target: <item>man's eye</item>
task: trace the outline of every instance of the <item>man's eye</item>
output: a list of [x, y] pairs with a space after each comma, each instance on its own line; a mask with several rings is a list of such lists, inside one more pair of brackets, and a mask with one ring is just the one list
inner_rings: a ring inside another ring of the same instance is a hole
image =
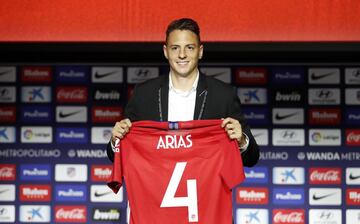
[[171, 47], [171, 50], [177, 50], [179, 48], [177, 47]]
[[188, 46], [189, 51], [190, 50], [194, 50], [194, 47], [192, 46]]

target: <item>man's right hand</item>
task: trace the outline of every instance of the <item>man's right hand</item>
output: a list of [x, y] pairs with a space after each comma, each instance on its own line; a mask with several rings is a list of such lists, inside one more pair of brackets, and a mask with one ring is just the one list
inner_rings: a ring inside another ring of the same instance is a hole
[[118, 123], [117, 121], [112, 130], [112, 135], [111, 140], [113, 145], [115, 145], [115, 142], [116, 138], [122, 139], [129, 131], [132, 125], [131, 121], [128, 119], [124, 119], [119, 122]]

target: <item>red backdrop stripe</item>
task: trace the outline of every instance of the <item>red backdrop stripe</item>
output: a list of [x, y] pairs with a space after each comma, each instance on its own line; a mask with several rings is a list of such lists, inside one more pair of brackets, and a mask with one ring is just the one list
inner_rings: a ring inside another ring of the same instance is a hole
[[356, 0], [222, 0], [199, 0], [195, 1], [191, 0], [176, 1], [172, 0], [154, 0], [150, 1], [132, 0], [59, 0], [55, 1], [43, 0], [24, 1], [20, 0], [0, 0], [0, 41], [126, 41], [163, 41], [165, 27], [171, 20], [181, 17], [192, 17], [198, 21], [202, 29], [202, 39], [206, 41], [360, 41], [360, 1]]

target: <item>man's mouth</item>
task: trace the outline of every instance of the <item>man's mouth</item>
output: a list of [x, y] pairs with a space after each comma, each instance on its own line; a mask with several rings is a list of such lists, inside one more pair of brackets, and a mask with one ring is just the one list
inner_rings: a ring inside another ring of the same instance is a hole
[[181, 62], [176, 62], [178, 65], [183, 66], [188, 64], [190, 62], [186, 61], [179, 61]]

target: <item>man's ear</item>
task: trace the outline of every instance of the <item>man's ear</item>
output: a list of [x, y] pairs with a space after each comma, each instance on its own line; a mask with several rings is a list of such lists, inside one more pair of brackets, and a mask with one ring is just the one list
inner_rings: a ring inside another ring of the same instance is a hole
[[200, 45], [199, 48], [199, 58], [200, 60], [203, 56], [203, 45]]
[[163, 48], [163, 52], [166, 59], [168, 59], [167, 51], [167, 47], [164, 43]]

